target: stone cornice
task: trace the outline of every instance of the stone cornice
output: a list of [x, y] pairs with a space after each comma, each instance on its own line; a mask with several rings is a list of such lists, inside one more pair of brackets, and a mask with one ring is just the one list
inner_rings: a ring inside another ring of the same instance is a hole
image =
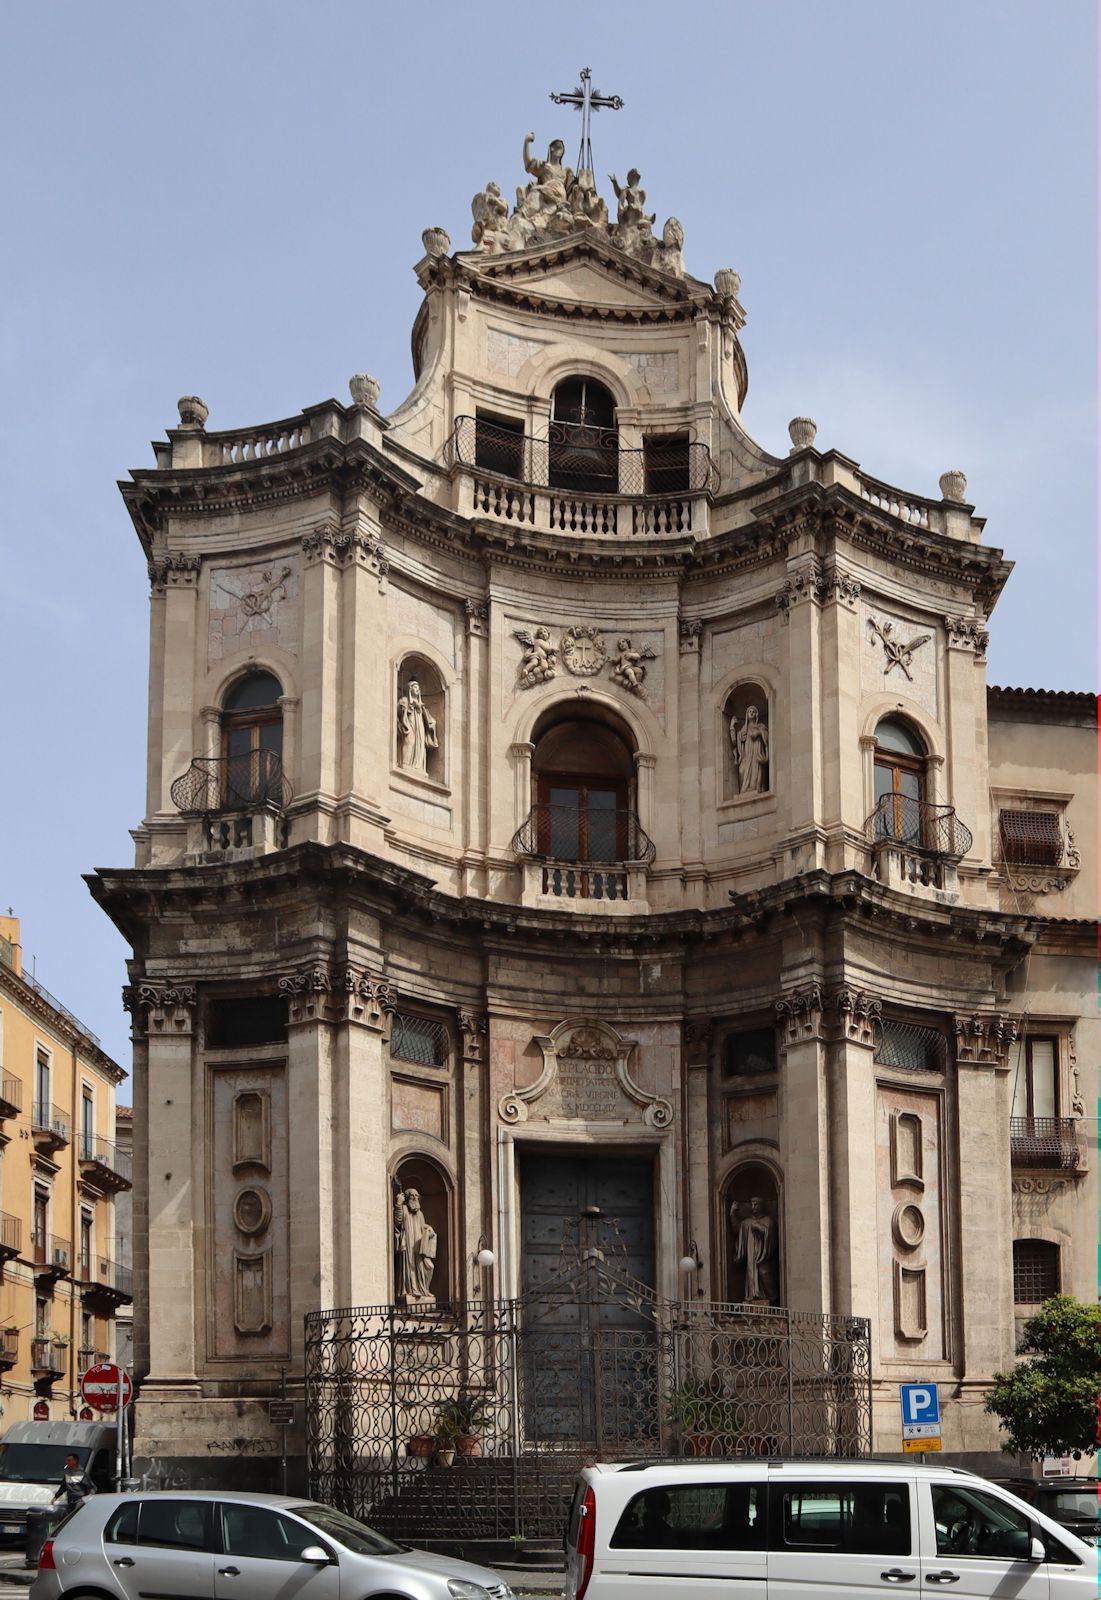
[[[321, 901], [333, 896], [408, 924], [435, 927], [441, 935], [508, 945], [519, 936], [584, 960], [603, 950], [624, 953], [694, 945], [697, 940], [723, 939], [732, 943], [780, 931], [794, 915], [805, 925], [808, 914], [834, 924], [874, 922], [877, 933], [923, 944], [934, 953], [948, 938], [999, 963], [1012, 963], [1033, 941], [1044, 919], [913, 900], [856, 871], [832, 875], [818, 870], [764, 889], [732, 895], [730, 906], [704, 911], [696, 908], [613, 918], [443, 894], [428, 877], [349, 845], [305, 844], [245, 863], [193, 868], [105, 870], [85, 878], [95, 898], [136, 949], [144, 947], [144, 930], [154, 919], [189, 914], [196, 902], [215, 897], [226, 916], [301, 897], [306, 885]], [[1078, 931], [1082, 949], [1089, 947], [1091, 925], [1084, 923]]]
[[6, 994], [24, 1012], [42, 1024], [51, 1035], [76, 1051], [81, 1058], [115, 1084], [121, 1083], [128, 1075], [77, 1022], [70, 1014], [59, 1011], [41, 992], [4, 963], [0, 963], [0, 993]]

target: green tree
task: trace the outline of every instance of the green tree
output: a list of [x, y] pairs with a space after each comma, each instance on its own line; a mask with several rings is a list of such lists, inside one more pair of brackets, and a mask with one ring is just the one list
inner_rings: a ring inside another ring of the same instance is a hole
[[1101, 1401], [1101, 1304], [1086, 1304], [1063, 1294], [1047, 1300], [1037, 1314], [1026, 1322], [1018, 1354], [1025, 1358], [1012, 1371], [996, 1373], [984, 1409], [998, 1417], [1006, 1436], [1001, 1448], [1008, 1454], [1024, 1453], [1037, 1460], [1046, 1455], [1071, 1455], [1077, 1459], [1097, 1450], [1099, 1405]]

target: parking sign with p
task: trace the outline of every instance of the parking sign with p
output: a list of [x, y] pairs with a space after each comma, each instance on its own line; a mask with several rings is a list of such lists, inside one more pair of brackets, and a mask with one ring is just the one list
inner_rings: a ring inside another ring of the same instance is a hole
[[939, 1390], [935, 1383], [899, 1385], [902, 1421], [903, 1448], [908, 1451], [939, 1450], [941, 1433]]

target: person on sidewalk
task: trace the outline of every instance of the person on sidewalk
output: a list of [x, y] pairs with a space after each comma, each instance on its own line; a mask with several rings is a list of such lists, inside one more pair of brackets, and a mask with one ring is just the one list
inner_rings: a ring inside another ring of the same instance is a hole
[[95, 1486], [81, 1464], [78, 1456], [74, 1453], [70, 1453], [66, 1456], [63, 1480], [53, 1498], [54, 1504], [64, 1499], [66, 1512], [73, 1512], [88, 1496], [96, 1494]]

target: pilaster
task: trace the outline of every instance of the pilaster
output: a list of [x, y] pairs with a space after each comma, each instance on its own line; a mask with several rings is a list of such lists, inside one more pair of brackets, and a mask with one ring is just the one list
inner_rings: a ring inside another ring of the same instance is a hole
[[[718, 1292], [715, 1269], [720, 1253], [720, 1239], [711, 1236], [713, 1172], [719, 1150], [712, 1146], [709, 1110], [709, 1091], [714, 1045], [714, 1028], [710, 1019], [690, 1019], [684, 1024], [684, 1117], [682, 1158], [686, 1191], [686, 1237], [678, 1243], [678, 1255], [683, 1255], [693, 1239], [701, 1248], [702, 1271], [696, 1275], [699, 1281], [681, 1286], [686, 1297], [697, 1290], [709, 1300]], [[700, 1152], [709, 1151], [708, 1161], [700, 1159]], [[725, 1219], [719, 1218], [719, 1228], [725, 1226]]]
[[[170, 554], [149, 565], [153, 598], [154, 659], [151, 663], [151, 684], [155, 686], [158, 704], [151, 707], [150, 752], [152, 759], [154, 726], [159, 723], [160, 768], [150, 811], [177, 813], [170, 796], [170, 785], [187, 767], [195, 754], [192, 687], [200, 560], [196, 557]], [[163, 604], [162, 621], [158, 631], [157, 608]]]
[[826, 1085], [826, 1054], [822, 1028], [824, 1000], [820, 986], [813, 980], [787, 992], [776, 1004], [777, 1018], [783, 1033], [784, 1066], [780, 1074], [781, 1096], [781, 1152], [785, 1191], [785, 1227], [787, 1298], [796, 1310], [827, 1312], [832, 1309], [830, 1290], [830, 1224], [829, 1205], [830, 1153]]
[[385, 1037], [394, 1000], [388, 983], [372, 970], [350, 966], [334, 977], [331, 992], [333, 1055], [333, 1115], [332, 1126], [333, 1214], [336, 1219], [333, 1302], [337, 1305], [379, 1304], [390, 1299], [389, 1264], [392, 1244], [390, 1199], [387, 1178], [389, 1147], [389, 1109]]
[[[700, 691], [700, 639], [703, 627], [699, 619], [680, 618], [679, 627], [679, 701], [682, 713], [678, 722], [679, 780], [679, 814], [682, 861], [688, 872], [702, 873], [701, 805], [704, 792], [715, 793], [714, 740], [707, 740], [707, 731], [701, 728], [702, 705]], [[708, 753], [707, 761], [701, 763], [701, 739]]]
[[876, 1219], [877, 1210], [876, 1135], [876, 1079], [873, 1059], [875, 1023], [881, 1012], [881, 1000], [866, 991], [845, 987], [828, 996], [827, 1012], [834, 1041], [830, 1048], [829, 1109], [831, 1180], [830, 1207], [830, 1259], [832, 1271], [832, 1309], [838, 1313], [875, 1319], [881, 1291], [878, 1279]]
[[970, 1380], [981, 1380], [1011, 1363], [1014, 1349], [1014, 1320], [1012, 1286], [1012, 1247], [1009, 1054], [1017, 1032], [1017, 1021], [1005, 1014], [961, 1014], [955, 1017], [957, 1142], [959, 1173], [959, 1250], [956, 1298], [962, 1312], [963, 1366]]
[[484, 1288], [481, 1273], [473, 1264], [479, 1248], [479, 1239], [484, 1235], [498, 1255], [500, 1250], [493, 1242], [493, 1224], [492, 1187], [484, 1161], [488, 1096], [489, 1018], [480, 1011], [463, 1010], [458, 1013], [458, 1037], [456, 1098], [460, 1119], [458, 1139], [461, 1156], [461, 1216], [457, 1219], [456, 1236], [461, 1242], [462, 1260], [455, 1275], [459, 1293], [467, 1298], [480, 1298]]

